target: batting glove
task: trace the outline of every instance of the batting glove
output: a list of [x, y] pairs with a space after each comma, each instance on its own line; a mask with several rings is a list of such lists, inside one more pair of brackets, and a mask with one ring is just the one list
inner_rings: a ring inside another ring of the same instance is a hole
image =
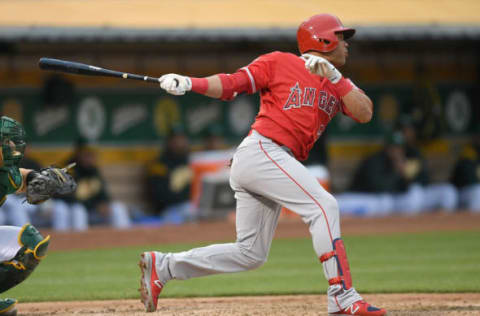
[[173, 95], [183, 95], [187, 92], [191, 90], [192, 86], [191, 78], [175, 74], [167, 74], [162, 76], [159, 80], [161, 88], [165, 90], [169, 93]]
[[305, 60], [305, 67], [310, 73], [325, 77], [331, 82], [335, 84], [342, 78], [342, 74], [326, 59], [322, 57], [310, 54], [303, 54], [301, 58]]

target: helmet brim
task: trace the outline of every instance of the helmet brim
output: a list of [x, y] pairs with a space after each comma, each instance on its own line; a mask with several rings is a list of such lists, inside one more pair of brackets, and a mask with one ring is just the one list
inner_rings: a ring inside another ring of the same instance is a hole
[[352, 28], [341, 28], [343, 29], [336, 30], [335, 33], [342, 33], [344, 36], [344, 40], [346, 40], [354, 36], [356, 30]]

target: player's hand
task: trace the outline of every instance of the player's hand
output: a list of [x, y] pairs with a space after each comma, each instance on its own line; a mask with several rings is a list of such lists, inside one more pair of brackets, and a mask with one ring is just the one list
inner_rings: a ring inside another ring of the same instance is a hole
[[160, 87], [165, 90], [169, 93], [173, 95], [183, 95], [187, 92], [191, 90], [192, 86], [191, 79], [188, 77], [175, 74], [167, 74], [160, 77]]
[[302, 59], [304, 59], [306, 68], [310, 73], [325, 77], [331, 82], [335, 84], [342, 78], [342, 74], [326, 59], [322, 57], [310, 54], [302, 54]]

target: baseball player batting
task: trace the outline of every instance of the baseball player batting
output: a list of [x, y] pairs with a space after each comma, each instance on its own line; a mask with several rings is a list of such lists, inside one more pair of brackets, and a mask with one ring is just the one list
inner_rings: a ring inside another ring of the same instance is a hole
[[174, 95], [182, 95], [190, 91], [223, 100], [231, 100], [241, 93], [261, 93], [260, 109], [248, 135], [236, 149], [231, 167], [230, 184], [237, 200], [236, 213], [236, 227], [237, 239], [235, 243], [217, 244], [178, 253], [145, 252], [141, 256], [141, 298], [148, 313], [156, 310], [160, 292], [170, 280], [180, 280], [220, 273], [237, 272], [258, 268], [266, 261], [282, 205], [298, 214], [308, 226], [312, 236], [314, 249], [322, 265], [325, 276], [328, 281], [328, 313], [334, 315], [382, 316], [386, 314], [386, 310], [374, 307], [362, 299], [353, 286], [347, 257], [340, 231], [339, 207], [333, 196], [324, 189], [299, 161], [306, 159], [311, 148], [335, 115], [340, 112], [361, 123], [367, 123], [372, 119], [373, 106], [369, 97], [350, 80], [343, 77], [337, 68], [344, 65], [348, 56], [348, 45], [346, 41], [354, 35], [355, 29], [345, 28], [336, 16], [328, 14], [319, 14], [308, 19], [299, 26], [297, 34], [298, 46], [301, 56], [277, 51], [260, 56], [248, 65], [231, 74], [219, 74], [204, 78], [196, 78], [173, 74], [164, 75], [160, 79], [161, 88]]

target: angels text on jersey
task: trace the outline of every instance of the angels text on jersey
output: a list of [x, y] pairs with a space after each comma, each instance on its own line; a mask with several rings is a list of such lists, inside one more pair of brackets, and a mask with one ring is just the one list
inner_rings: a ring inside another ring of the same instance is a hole
[[[298, 82], [294, 86], [290, 88], [290, 93], [284, 106], [283, 110], [297, 109], [305, 106], [310, 107], [314, 107], [315, 99], [317, 95], [317, 88], [311, 87], [306, 87], [302, 90]], [[317, 104], [318, 108], [324, 112], [328, 115], [330, 119], [334, 117], [340, 110], [340, 103], [338, 99], [333, 95], [324, 90], [320, 90], [318, 93], [318, 97]]]

